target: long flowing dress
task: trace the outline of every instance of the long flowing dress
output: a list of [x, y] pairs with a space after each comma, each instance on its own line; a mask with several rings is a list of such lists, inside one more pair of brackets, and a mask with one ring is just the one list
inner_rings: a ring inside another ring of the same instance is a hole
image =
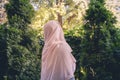
[[71, 54], [72, 50], [71, 48], [66, 41], [64, 37], [63, 31], [58, 21], [53, 20], [48, 22], [47, 22], [44, 27], [44, 40], [45, 42], [42, 53], [42, 59], [41, 74], [41, 79], [39, 80], [69, 80], [69, 79], [74, 77], [74, 73], [76, 68], [76, 61], [73, 55]]

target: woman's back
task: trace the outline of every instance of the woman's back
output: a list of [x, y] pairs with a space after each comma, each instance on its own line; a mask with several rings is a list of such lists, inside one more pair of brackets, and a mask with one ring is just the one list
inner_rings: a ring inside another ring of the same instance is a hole
[[[75, 63], [76, 61], [75, 59], [71, 53], [72, 50], [65, 40], [64, 37], [62, 30], [60, 26], [60, 25], [57, 24], [56, 21], [52, 21], [51, 23], [47, 23], [48, 25], [45, 26], [46, 29], [44, 29], [48, 31], [49, 28], [51, 31], [46, 33], [45, 35], [47, 35], [44, 37], [49, 38], [44, 41], [47, 43], [45, 43], [42, 54], [42, 65], [41, 76], [41, 80], [71, 80], [69, 79], [74, 77], [75, 65], [76, 67]], [[49, 27], [48, 29], [46, 28]], [[61, 31], [56, 31], [59, 30]], [[53, 34], [56, 33], [58, 34]], [[50, 24], [52, 24], [51, 26]], [[44, 32], [46, 32], [45, 30]], [[54, 27], [55, 26], [57, 27]], [[51, 27], [53, 28], [50, 28]], [[61, 29], [58, 29], [59, 28]], [[52, 34], [54, 35], [51, 35]], [[52, 37], [49, 37], [50, 36]]]

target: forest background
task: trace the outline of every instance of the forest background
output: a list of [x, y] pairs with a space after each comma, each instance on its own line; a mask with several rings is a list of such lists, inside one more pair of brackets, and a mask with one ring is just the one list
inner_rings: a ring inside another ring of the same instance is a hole
[[114, 15], [112, 11], [111, 11], [107, 8], [105, 0], [92, 0], [88, 1], [89, 5], [83, 0], [78, 0], [80, 1], [74, 0], [10, 0], [8, 4], [5, 5], [7, 16], [8, 21], [2, 25], [0, 25], [0, 80], [39, 80], [40, 78], [41, 60], [41, 54], [42, 48], [44, 44], [43, 32], [43, 28], [44, 24], [50, 20], [58, 20], [63, 28], [66, 40], [69, 43], [73, 50], [72, 54], [74, 55], [77, 61], [77, 65], [75, 75], [76, 80], [120, 80], [120, 27], [117, 22], [116, 15]]

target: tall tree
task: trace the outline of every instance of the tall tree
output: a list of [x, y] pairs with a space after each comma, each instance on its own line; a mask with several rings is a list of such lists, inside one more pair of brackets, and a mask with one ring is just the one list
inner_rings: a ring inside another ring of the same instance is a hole
[[8, 5], [7, 3], [6, 9], [8, 17], [7, 15], [8, 19], [8, 21], [10, 25], [20, 29], [24, 29], [23, 30], [29, 26], [27, 25], [31, 23], [31, 20], [34, 15], [34, 10], [32, 5], [31, 5], [29, 0], [10, 0], [9, 3]]
[[[106, 9], [105, 4], [105, 0], [90, 0], [89, 8], [86, 12], [86, 14], [85, 19], [87, 23], [83, 26], [84, 30], [84, 37], [82, 41], [83, 44], [80, 46], [82, 46], [81, 61], [81, 68], [82, 72], [81, 72], [84, 76], [83, 75], [83, 80], [116, 80], [115, 74], [114, 76], [112, 72], [117, 70], [110, 68], [110, 66], [114, 66], [115, 68], [114, 64], [118, 64], [117, 63], [113, 55], [113, 48], [114, 43], [113, 41], [113, 37], [115, 37], [116, 31], [114, 24], [116, 23], [116, 20], [112, 13]], [[112, 36], [113, 35], [115, 36]]]
[[40, 50], [41, 48], [39, 44], [39, 39], [37, 37], [37, 33], [29, 27], [29, 25], [31, 22], [31, 20], [34, 15], [34, 11], [33, 7], [30, 3], [29, 0], [10, 0], [10, 1], [6, 6], [7, 15], [8, 19], [8, 23], [9, 23], [7, 27], [6, 28], [6, 32], [3, 32], [7, 35], [6, 36], [2, 36], [7, 40], [5, 40], [6, 46], [4, 49], [7, 51], [5, 53], [7, 57], [7, 68], [6, 66], [7, 71], [5, 75], [2, 75], [6, 78], [10, 80], [39, 80], [40, 66], [39, 67], [40, 61], [37, 55], [40, 54]]

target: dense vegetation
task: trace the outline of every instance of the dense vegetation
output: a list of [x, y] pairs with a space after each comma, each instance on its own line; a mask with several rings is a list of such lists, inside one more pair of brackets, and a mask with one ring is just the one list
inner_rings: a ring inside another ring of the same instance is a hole
[[84, 80], [115, 80], [120, 79], [120, 69], [117, 67], [120, 67], [120, 55], [119, 57], [120, 51], [119, 40], [120, 40], [119, 36], [120, 36], [118, 31], [117, 30], [114, 25], [116, 22], [116, 20], [112, 13], [105, 8], [105, 4], [104, 0], [91, 0], [91, 3], [89, 4], [89, 8], [86, 12], [85, 19], [87, 22], [83, 27], [84, 31], [84, 36], [81, 43], [81, 47], [82, 47], [81, 51], [81, 56], [82, 58], [80, 62], [81, 64], [81, 68], [83, 68], [86, 75], [82, 76]]
[[[68, 43], [69, 43], [73, 50], [72, 54], [74, 55], [77, 61], [77, 65], [75, 75], [76, 80], [119, 80], [120, 78], [120, 29], [115, 27], [116, 22], [116, 18], [115, 17], [110, 11], [106, 9], [105, 4], [105, 0], [90, 0], [90, 3], [86, 12], [84, 12], [85, 10], [78, 5], [83, 5], [83, 1], [76, 4], [73, 0], [67, 0], [56, 3], [52, 0], [47, 3], [46, 4], [44, 0], [40, 0], [38, 10], [34, 12], [33, 6], [31, 5], [29, 0], [10, 0], [9, 4], [6, 5], [6, 9], [8, 20], [8, 22], [3, 25], [0, 26], [0, 80], [39, 80], [40, 78], [40, 68], [41, 52], [43, 45], [43, 33], [42, 26], [48, 21], [52, 19], [56, 19], [60, 20], [65, 33], [65, 37]], [[36, 3], [38, 0], [31, 0]], [[67, 10], [65, 10], [65, 7], [67, 7]], [[61, 20], [59, 19], [64, 18]]]
[[6, 5], [6, 9], [8, 17], [8, 23], [2, 26], [0, 26], [0, 62], [0, 80], [5, 80], [3, 79], [10, 80], [35, 80], [39, 79], [40, 75], [40, 59], [38, 55], [40, 54], [41, 48], [39, 44], [39, 40], [37, 37], [37, 33], [33, 29], [29, 27], [29, 25], [31, 22], [31, 20], [34, 15], [34, 10], [32, 6], [29, 2], [29, 0], [10, 0], [9, 4]]

